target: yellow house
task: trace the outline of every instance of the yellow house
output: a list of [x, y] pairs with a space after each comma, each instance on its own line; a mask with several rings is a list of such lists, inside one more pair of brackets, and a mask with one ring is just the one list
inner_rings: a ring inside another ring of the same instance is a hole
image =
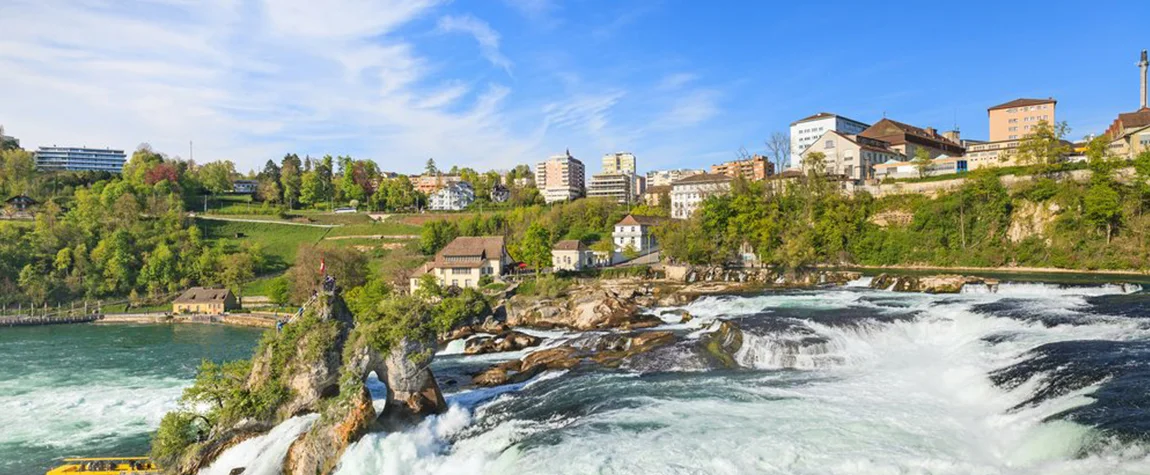
[[198, 287], [194, 287], [187, 290], [173, 301], [173, 313], [179, 314], [183, 313], [202, 314], [222, 314], [229, 310], [240, 308], [233, 293], [227, 289]]

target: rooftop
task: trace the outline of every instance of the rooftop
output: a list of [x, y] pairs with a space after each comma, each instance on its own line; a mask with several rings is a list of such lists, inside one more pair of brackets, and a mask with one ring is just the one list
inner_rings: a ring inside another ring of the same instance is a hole
[[174, 300], [173, 303], [191, 303], [214, 302], [224, 302], [230, 293], [230, 290], [221, 288], [193, 287], [187, 290]]
[[581, 241], [577, 240], [564, 240], [560, 241], [554, 245], [553, 250], [560, 251], [580, 251], [587, 250], [587, 248]]
[[715, 183], [732, 181], [732, 177], [724, 174], [717, 174], [703, 173], [680, 179], [674, 182], [673, 185], [699, 184], [704, 183]]
[[451, 242], [439, 253], [439, 257], [477, 257], [488, 256], [488, 258], [498, 258], [503, 252], [505, 241], [503, 236], [485, 236], [481, 237], [458, 237]]
[[1045, 104], [1056, 103], [1057, 101], [1052, 98], [1042, 99], [1024, 98], [1020, 98], [988, 108], [988, 111], [993, 110], [1028, 106]]
[[812, 115], [791, 123], [792, 126], [801, 123], [820, 119], [837, 117], [841, 117], [846, 120], [863, 124], [862, 122], [842, 116], [836, 114], [824, 112], [819, 112], [819, 113]]
[[928, 130], [889, 119], [884, 118], [858, 135], [863, 137], [885, 141], [892, 145], [900, 145], [906, 143], [908, 135], [918, 138], [962, 149], [961, 145], [952, 141], [941, 135], [932, 129]]
[[646, 226], [657, 225], [664, 221], [662, 218], [651, 216], [633, 215], [629, 214], [619, 222], [615, 226], [623, 225], [632, 226]]

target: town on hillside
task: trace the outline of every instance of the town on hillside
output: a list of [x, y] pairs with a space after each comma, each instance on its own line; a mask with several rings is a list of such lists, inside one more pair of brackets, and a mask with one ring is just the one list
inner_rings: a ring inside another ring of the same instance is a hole
[[[1055, 97], [1014, 98], [986, 107], [988, 136], [975, 138], [924, 124], [911, 124], [888, 117], [852, 117], [832, 111], [812, 111], [766, 141], [763, 153], [740, 152], [736, 159], [707, 166], [641, 171], [637, 155], [625, 151], [605, 153], [594, 172], [569, 149], [531, 164], [484, 172], [457, 166], [444, 170], [429, 158], [422, 173], [409, 175], [381, 170], [376, 162], [344, 156], [318, 158], [291, 154], [244, 175], [229, 160], [200, 164], [156, 152], [144, 144], [129, 157], [123, 149], [52, 145], [25, 152], [19, 139], [0, 130], [4, 177], [0, 185], [5, 200], [0, 220], [18, 224], [7, 231], [34, 240], [28, 229], [52, 230], [65, 215], [86, 227], [84, 238], [64, 234], [44, 246], [53, 254], [39, 260], [33, 251], [15, 250], [0, 270], [0, 286], [19, 296], [3, 304], [49, 315], [48, 302], [70, 302], [69, 316], [77, 313], [77, 301], [120, 299], [129, 309], [141, 301], [164, 301], [175, 314], [223, 314], [245, 306], [298, 304], [305, 293], [282, 280], [292, 266], [315, 266], [327, 258], [307, 255], [306, 247], [330, 244], [376, 253], [376, 260], [403, 262], [406, 269], [391, 285], [414, 292], [424, 283], [475, 289], [512, 275], [541, 271], [578, 273], [591, 269], [636, 267], [668, 262], [781, 262], [807, 264], [824, 258], [852, 262], [820, 251], [806, 256], [793, 250], [768, 260], [763, 251], [792, 241], [786, 228], [763, 238], [712, 229], [714, 240], [662, 242], [675, 233], [660, 231], [689, 221], [711, 199], [750, 185], [770, 188], [804, 181], [813, 175], [845, 196], [933, 195], [958, 188], [977, 171], [992, 173], [997, 177], [1037, 174], [1035, 166], [1045, 166], [1043, 176], [1072, 177], [1075, 170], [1086, 170], [1091, 153], [1105, 155], [1123, 167], [1150, 151], [1150, 107], [1147, 103], [1147, 53], [1140, 52], [1140, 102], [1129, 111], [1118, 111], [1108, 129], [1070, 141]], [[583, 202], [609, 203], [612, 209], [588, 204], [586, 215], [600, 214], [594, 224], [578, 223], [555, 207]], [[177, 225], [179, 237], [154, 238], [160, 227], [140, 220], [168, 216], [177, 221], [195, 218], [197, 226]], [[1119, 211], [1088, 212], [1109, 243], [1119, 228]], [[862, 262], [899, 263], [890, 241]], [[809, 238], [841, 255], [865, 251], [858, 242], [844, 244]], [[551, 209], [564, 228], [536, 230], [531, 223]], [[910, 222], [908, 213], [891, 212], [864, 218], [870, 223]], [[965, 223], [942, 246], [970, 247]], [[1011, 226], [1009, 242], [1027, 244], [1034, 233]], [[1014, 257], [993, 256], [981, 261], [996, 265], [1027, 263]], [[414, 249], [411, 259], [382, 259], [380, 255]], [[675, 228], [682, 236], [708, 229], [704, 223], [698, 228]], [[944, 254], [955, 263], [964, 252], [951, 250]], [[1100, 195], [1100, 199], [1121, 208], [1121, 200]], [[483, 217], [485, 211], [499, 213], [499, 223]], [[260, 227], [270, 223], [286, 225], [272, 232]], [[105, 282], [96, 286], [86, 275], [100, 275]], [[1057, 262], [1049, 253], [1034, 262]]]

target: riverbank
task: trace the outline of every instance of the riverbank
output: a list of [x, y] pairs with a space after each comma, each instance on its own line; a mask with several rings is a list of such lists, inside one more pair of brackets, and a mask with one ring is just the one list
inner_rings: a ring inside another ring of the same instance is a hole
[[893, 265], [889, 266], [826, 266], [824, 268], [854, 271], [870, 276], [886, 273], [903, 273], [915, 275], [938, 274], [965, 274], [974, 276], [999, 278], [1003, 280], [1021, 280], [1054, 283], [1102, 283], [1109, 282], [1150, 283], [1150, 272], [1127, 270], [1092, 270], [1039, 267], [954, 267], [906, 265]]
[[100, 324], [218, 324], [231, 326], [265, 328], [270, 328], [274, 327], [278, 318], [285, 318], [284, 314], [258, 313], [253, 313], [248, 314], [202, 315], [139, 314], [114, 314], [106, 315], [101, 319], [93, 323]]

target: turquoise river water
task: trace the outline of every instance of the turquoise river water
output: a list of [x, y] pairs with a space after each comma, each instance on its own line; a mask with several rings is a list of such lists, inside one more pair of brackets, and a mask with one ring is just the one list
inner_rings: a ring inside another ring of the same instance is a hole
[[23, 475], [42, 474], [63, 456], [141, 455], [147, 453], [149, 433], [155, 429], [164, 413], [174, 407], [183, 387], [189, 384], [201, 359], [223, 360], [249, 357], [259, 337], [260, 330], [203, 325], [60, 325], [42, 327], [0, 328], [0, 427], [0, 475]]

